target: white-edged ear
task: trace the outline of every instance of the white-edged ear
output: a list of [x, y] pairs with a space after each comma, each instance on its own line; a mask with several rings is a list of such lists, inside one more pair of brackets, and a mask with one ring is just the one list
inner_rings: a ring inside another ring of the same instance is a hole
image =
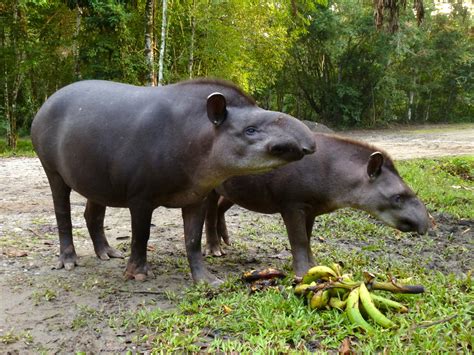
[[218, 92], [210, 94], [207, 98], [207, 114], [209, 119], [214, 125], [218, 126], [224, 122], [227, 116], [226, 101], [224, 95]]
[[367, 165], [367, 173], [371, 181], [375, 180], [380, 174], [381, 172], [382, 166], [384, 162], [384, 157], [382, 153], [377, 151], [370, 155]]

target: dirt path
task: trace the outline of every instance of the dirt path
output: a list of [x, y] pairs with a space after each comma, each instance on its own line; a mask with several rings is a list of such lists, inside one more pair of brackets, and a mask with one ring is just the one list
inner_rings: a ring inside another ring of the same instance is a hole
[[384, 149], [395, 159], [428, 158], [443, 156], [464, 155], [474, 155], [474, 124], [463, 124], [461, 125], [435, 125], [416, 127], [387, 130], [353, 131], [345, 132], [344, 134], [356, 139], [363, 140], [380, 147]]
[[[0, 346], [1, 352], [37, 352], [41, 351], [67, 353], [80, 349], [87, 352], [122, 352], [133, 347], [133, 331], [125, 333], [121, 331], [121, 324], [114, 322], [113, 314], [124, 314], [128, 310], [135, 310], [141, 307], [172, 308], [172, 303], [167, 300], [166, 291], [180, 291], [191, 282], [184, 250], [181, 211], [161, 208], [155, 211], [149, 245], [150, 262], [156, 276], [145, 283], [125, 282], [122, 275], [126, 260], [117, 259], [102, 263], [95, 257], [82, 214], [85, 206], [85, 200], [77, 194], [72, 195], [72, 211], [75, 245], [81, 264], [72, 272], [53, 270], [59, 246], [50, 191], [46, 178], [38, 160], [33, 158], [0, 159]], [[396, 159], [449, 155], [474, 154], [474, 124], [453, 127], [433, 126], [417, 130], [346, 132], [344, 134], [375, 144], [385, 149]], [[259, 246], [252, 250], [238, 254], [231, 262], [227, 259], [223, 267], [210, 262], [210, 269], [221, 277], [259, 263], [259, 259], [266, 260], [276, 257], [288, 259], [289, 251], [273, 250], [271, 246]], [[109, 241], [116, 247], [127, 252], [130, 240], [130, 219], [127, 209], [108, 209], [105, 222]], [[229, 218], [229, 230], [236, 230], [238, 223], [251, 223], [254, 214], [236, 208]], [[259, 215], [262, 220], [274, 221], [280, 217]]]

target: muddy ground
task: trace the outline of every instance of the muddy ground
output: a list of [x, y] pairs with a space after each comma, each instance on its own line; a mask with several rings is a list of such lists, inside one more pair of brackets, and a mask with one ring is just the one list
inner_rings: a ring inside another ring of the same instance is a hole
[[[85, 198], [72, 193], [72, 211], [76, 251], [80, 257], [79, 266], [72, 272], [53, 269], [59, 248], [56, 226], [49, 185], [37, 158], [7, 158], [0, 161], [0, 353], [36, 353], [42, 351], [50, 353], [70, 353], [76, 351], [118, 353], [128, 349], [142, 351], [147, 348], [135, 348], [134, 331], [123, 327], [124, 314], [142, 308], [172, 308], [173, 304], [167, 296], [168, 291], [180, 293], [191, 281], [185, 255], [180, 211], [162, 208], [156, 210], [153, 217], [149, 250], [150, 263], [155, 276], [144, 283], [124, 281], [123, 275], [126, 259], [114, 259], [104, 262], [95, 257], [82, 214], [85, 206]], [[350, 136], [373, 143], [385, 149], [396, 159], [453, 155], [474, 154], [474, 125], [457, 126], [434, 126], [386, 131], [367, 131], [345, 132]], [[463, 255], [472, 255], [474, 220], [457, 220], [445, 215], [437, 215], [438, 228], [427, 236], [422, 258], [428, 262], [427, 266], [445, 272], [454, 268], [463, 272], [473, 267], [470, 258], [460, 258], [456, 251], [461, 250]], [[224, 258], [208, 260], [210, 270], [222, 278], [254, 267], [288, 264], [290, 255], [283, 228], [278, 228], [271, 236], [272, 242], [265, 244], [251, 236], [240, 239]], [[108, 209], [105, 221], [109, 242], [127, 255], [131, 236], [129, 215], [126, 209]], [[228, 216], [230, 234], [238, 234], [239, 229], [281, 223], [278, 216], [257, 215], [234, 207]], [[363, 248], [364, 241], [346, 244], [345, 248]], [[401, 239], [397, 243], [406, 243], [405, 249], [410, 250], [410, 239]], [[440, 253], [448, 244], [453, 253]], [[401, 257], [412, 258], [412, 253]]]

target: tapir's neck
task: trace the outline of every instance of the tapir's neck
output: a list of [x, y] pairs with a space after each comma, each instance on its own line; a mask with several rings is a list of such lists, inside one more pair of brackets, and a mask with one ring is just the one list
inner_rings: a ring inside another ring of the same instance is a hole
[[359, 208], [364, 198], [362, 191], [363, 185], [367, 182], [366, 171], [366, 163], [368, 158], [373, 151], [364, 145], [360, 145], [344, 138], [330, 135], [322, 135], [316, 138], [318, 143], [317, 147], [318, 151], [315, 156], [319, 161], [317, 166], [322, 167], [322, 171], [318, 173], [319, 178], [318, 183], [319, 187], [326, 199], [328, 212], [339, 208], [350, 207]]

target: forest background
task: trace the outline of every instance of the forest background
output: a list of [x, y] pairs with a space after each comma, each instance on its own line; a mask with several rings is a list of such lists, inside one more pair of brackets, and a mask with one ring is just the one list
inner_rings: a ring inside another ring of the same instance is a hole
[[212, 0], [4, 0], [0, 5], [0, 137], [5, 137], [8, 146], [15, 147], [19, 136], [28, 135], [33, 117], [45, 99], [58, 89], [77, 80], [90, 79], [106, 79], [140, 85], [161, 85], [195, 77], [215, 77], [232, 81], [254, 96], [262, 107], [289, 113], [299, 118], [323, 123], [332, 128], [376, 127], [407, 123], [472, 122], [474, 115], [474, 49], [472, 16], [460, 0], [453, 3], [450, 14], [436, 14], [432, 0], [425, 0], [422, 9], [425, 15], [420, 23], [420, 0], [408, 4], [403, 0], [387, 2], [393, 5], [382, 19], [380, 9], [374, 14], [374, 8], [385, 1], [351, 0], [286, 1]]

